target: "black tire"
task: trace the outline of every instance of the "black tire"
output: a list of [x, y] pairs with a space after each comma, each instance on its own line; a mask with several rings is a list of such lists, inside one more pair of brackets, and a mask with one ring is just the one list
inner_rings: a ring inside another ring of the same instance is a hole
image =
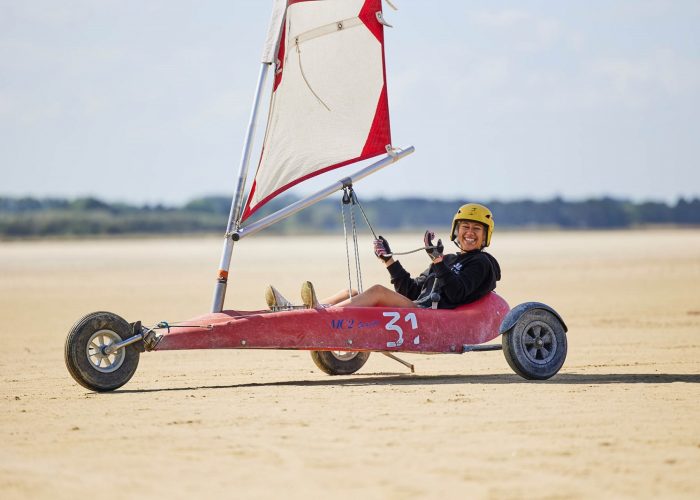
[[85, 316], [76, 322], [69, 332], [66, 340], [64, 356], [67, 369], [76, 382], [88, 389], [100, 392], [115, 390], [129, 381], [137, 369], [140, 353], [137, 347], [133, 344], [123, 348], [109, 356], [105, 356], [98, 348], [117, 342], [123, 341], [132, 335], [132, 330], [129, 324], [122, 318], [115, 314], [107, 312], [95, 312]]
[[558, 372], [564, 363], [567, 352], [567, 341], [565, 329], [558, 318], [550, 312], [542, 309], [534, 309], [524, 312], [512, 328], [503, 334], [502, 340], [503, 352], [508, 363], [514, 372], [526, 379], [543, 380], [550, 378]]
[[348, 375], [354, 373], [363, 367], [369, 358], [370, 352], [364, 352], [316, 351], [311, 351], [311, 355], [312, 359], [318, 368], [329, 375]]

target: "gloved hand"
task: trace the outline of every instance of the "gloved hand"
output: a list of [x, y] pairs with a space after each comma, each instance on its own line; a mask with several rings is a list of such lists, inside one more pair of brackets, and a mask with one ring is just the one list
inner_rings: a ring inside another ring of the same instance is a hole
[[[426, 248], [426, 252], [433, 261], [443, 255], [444, 247], [440, 238], [437, 243], [433, 244], [433, 239], [435, 236], [434, 232], [427, 230], [424, 236], [424, 245]], [[434, 248], [427, 248], [429, 247], [436, 247]]]
[[385, 238], [380, 235], [377, 239], [374, 240], [374, 252], [377, 257], [386, 262], [392, 258], [391, 251], [388, 242]]

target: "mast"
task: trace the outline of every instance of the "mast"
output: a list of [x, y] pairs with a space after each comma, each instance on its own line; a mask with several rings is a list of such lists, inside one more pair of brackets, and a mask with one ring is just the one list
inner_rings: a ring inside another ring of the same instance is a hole
[[236, 191], [231, 206], [219, 268], [212, 304], [212, 312], [221, 312], [223, 309], [231, 258], [234, 242], [230, 236], [238, 227], [243, 200], [243, 195], [248, 174], [250, 156], [262, 91], [270, 64], [262, 62], [252, 108], [241, 157]]
[[273, 0], [273, 8], [267, 35], [263, 49], [262, 60], [250, 117], [242, 151], [237, 184], [230, 211], [212, 304], [212, 312], [221, 312], [223, 308], [231, 259], [234, 243], [231, 234], [238, 229], [244, 198], [244, 194], [258, 113], [260, 106], [261, 97], [269, 68], [275, 61], [275, 55], [277, 51], [282, 24], [287, 5], [287, 0]]

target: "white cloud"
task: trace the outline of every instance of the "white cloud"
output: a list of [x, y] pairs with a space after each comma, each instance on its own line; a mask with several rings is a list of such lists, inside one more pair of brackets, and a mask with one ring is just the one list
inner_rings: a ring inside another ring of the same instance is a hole
[[593, 79], [607, 86], [612, 94], [629, 102], [645, 105], [662, 97], [681, 97], [688, 94], [695, 99], [700, 91], [700, 59], [681, 56], [670, 50], [657, 50], [647, 55], [635, 57], [606, 57], [597, 59], [591, 62], [588, 68]]

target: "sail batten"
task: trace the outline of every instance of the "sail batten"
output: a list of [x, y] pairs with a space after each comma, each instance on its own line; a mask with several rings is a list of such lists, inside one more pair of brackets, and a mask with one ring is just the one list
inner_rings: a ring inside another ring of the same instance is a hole
[[391, 142], [385, 72], [383, 28], [376, 15], [381, 9], [381, 0], [298, 0], [287, 2], [273, 58], [276, 68], [266, 132], [256, 174], [241, 220], [245, 220], [268, 201], [300, 182], [333, 169], [382, 154]]

